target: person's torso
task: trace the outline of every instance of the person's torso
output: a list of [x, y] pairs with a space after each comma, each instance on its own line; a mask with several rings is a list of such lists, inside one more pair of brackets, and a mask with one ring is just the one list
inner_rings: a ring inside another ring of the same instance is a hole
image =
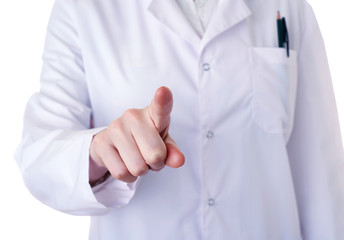
[[[197, 33], [175, 1], [154, 0], [136, 1], [102, 0], [77, 1], [76, 7], [81, 47], [94, 119], [95, 127], [105, 126], [129, 108], [142, 108], [149, 104], [156, 89], [164, 85], [173, 91], [174, 103], [170, 132], [186, 157], [186, 165], [179, 169], [165, 169], [157, 173], [151, 172], [143, 178], [132, 201], [126, 206], [103, 216], [92, 217], [90, 239], [189, 239], [232, 239], [297, 240], [301, 239], [295, 198], [285, 146], [291, 132], [297, 81], [297, 51], [300, 42], [299, 15], [295, 1], [232, 0], [228, 1], [220, 0], [214, 9], [202, 39]], [[278, 9], [286, 17], [290, 33], [291, 56], [287, 59], [285, 49], [278, 48], [277, 40], [276, 16]]]

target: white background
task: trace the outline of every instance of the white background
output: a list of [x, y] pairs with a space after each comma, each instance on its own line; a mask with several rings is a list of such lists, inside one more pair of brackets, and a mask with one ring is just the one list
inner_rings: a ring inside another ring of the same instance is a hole
[[[22, 124], [22, 118], [26, 102], [30, 95], [39, 89], [39, 78], [41, 66], [41, 60], [47, 23], [54, 0], [0, 0], [0, 7], [0, 134], [1, 163], [0, 174], [0, 239], [71, 240], [88, 238], [89, 218], [70, 216], [51, 209], [43, 205], [31, 196], [24, 185], [13, 157], [16, 147], [20, 141]], [[309, 0], [316, 14], [326, 45], [334, 86], [342, 131], [344, 137], [344, 63], [343, 59], [344, 53], [344, 4], [339, 0]]]

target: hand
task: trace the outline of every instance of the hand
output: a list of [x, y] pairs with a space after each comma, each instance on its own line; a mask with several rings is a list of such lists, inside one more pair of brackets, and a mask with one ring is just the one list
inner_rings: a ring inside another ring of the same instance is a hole
[[104, 130], [95, 135], [90, 146], [90, 183], [95, 182], [103, 176], [108, 170], [114, 178], [128, 183], [136, 180], [138, 176], [146, 174], [149, 169], [156, 171], [161, 170], [166, 165], [173, 168], [181, 167], [185, 161], [185, 156], [181, 153], [173, 139], [169, 136], [168, 132], [170, 123], [170, 114], [172, 110], [173, 102], [172, 92], [167, 87], [162, 87], [157, 90], [153, 99], [150, 105], [143, 109], [129, 109], [119, 118], [115, 120]]

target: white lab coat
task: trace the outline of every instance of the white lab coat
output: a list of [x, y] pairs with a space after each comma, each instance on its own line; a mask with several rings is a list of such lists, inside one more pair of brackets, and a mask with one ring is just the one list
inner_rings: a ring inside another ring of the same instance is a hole
[[[344, 240], [344, 157], [334, 96], [323, 41], [312, 10], [304, 0], [220, 0], [202, 40], [190, 25], [175, 1], [157, 0], [57, 0], [52, 13], [47, 34], [40, 91], [30, 99], [25, 114], [23, 139], [15, 156], [26, 184], [34, 196], [47, 205], [64, 212], [77, 215], [92, 215], [90, 239], [120, 239], [159, 240], [176, 239], [305, 240]], [[160, 172], [151, 172], [131, 185], [110, 178], [104, 183], [92, 189], [88, 183], [89, 146], [93, 135], [105, 127], [129, 108], [142, 108], [149, 104], [156, 89], [163, 85], [169, 87], [175, 96], [170, 133], [186, 157], [186, 165], [179, 169], [165, 169]], [[286, 57], [286, 50], [277, 47], [276, 13], [278, 9], [286, 17], [290, 42], [290, 58]], [[94, 129], [90, 122], [91, 115], [94, 120]]]

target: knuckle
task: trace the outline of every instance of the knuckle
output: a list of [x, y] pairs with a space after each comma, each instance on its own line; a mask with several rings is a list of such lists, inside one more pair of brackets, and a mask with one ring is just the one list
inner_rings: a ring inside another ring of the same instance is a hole
[[108, 129], [111, 131], [115, 131], [123, 126], [121, 126], [121, 121], [120, 123], [119, 119], [117, 119], [113, 121], [109, 124]]
[[155, 165], [164, 163], [167, 155], [166, 149], [156, 149], [152, 151], [149, 154], [148, 158], [146, 160], [147, 164], [151, 165]]
[[128, 170], [126, 169], [117, 169], [117, 170], [112, 173], [111, 172], [112, 177], [118, 180], [124, 180], [130, 176], [130, 174]]
[[125, 111], [123, 115], [123, 118], [129, 121], [139, 122], [141, 119], [141, 113], [139, 109], [129, 109]]
[[131, 174], [136, 177], [138, 177], [145, 174], [148, 170], [148, 166], [145, 164], [139, 167], [134, 168], [136, 169], [131, 170]]
[[103, 147], [107, 141], [106, 137], [104, 133], [104, 131], [100, 132], [94, 136], [92, 140], [92, 144], [91, 146], [96, 148], [94, 149], [98, 149]]
[[117, 136], [121, 136], [126, 134], [126, 129], [123, 122], [119, 119], [118, 119], [109, 124], [109, 129], [108, 134], [110, 137]]

